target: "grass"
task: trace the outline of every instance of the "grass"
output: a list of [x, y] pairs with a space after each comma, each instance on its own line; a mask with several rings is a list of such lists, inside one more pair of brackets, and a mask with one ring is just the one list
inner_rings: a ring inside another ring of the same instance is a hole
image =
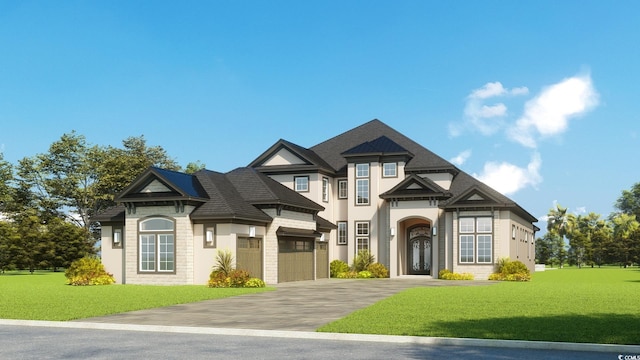
[[455, 287], [426, 287], [409, 289], [322, 327], [317, 331], [330, 332], [496, 339], [623, 344], [640, 344], [640, 271], [636, 269], [602, 268], [584, 268], [547, 271], [534, 274], [531, 282], [523, 283], [502, 282], [491, 286]]
[[269, 288], [251, 288], [245, 289], [233, 288], [209, 288], [203, 285], [177, 286], [110, 285], [106, 286], [75, 286], [65, 285], [66, 278], [63, 273], [45, 272], [37, 272], [33, 274], [18, 272], [11, 272], [0, 276], [0, 318], [9, 319], [45, 320], [64, 321], [120, 313], [124, 312], [227, 297], [265, 291]]

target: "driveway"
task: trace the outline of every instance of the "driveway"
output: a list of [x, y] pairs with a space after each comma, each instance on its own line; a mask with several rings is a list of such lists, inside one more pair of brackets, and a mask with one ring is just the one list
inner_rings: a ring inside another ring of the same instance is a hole
[[445, 281], [418, 276], [389, 279], [325, 279], [313, 281], [302, 281], [278, 284], [275, 291], [240, 296], [124, 313], [114, 315], [78, 320], [84, 322], [203, 327], [268, 330], [314, 331], [320, 326], [341, 318], [357, 310], [368, 306], [408, 288], [440, 286], [475, 286], [491, 284], [487, 281]]

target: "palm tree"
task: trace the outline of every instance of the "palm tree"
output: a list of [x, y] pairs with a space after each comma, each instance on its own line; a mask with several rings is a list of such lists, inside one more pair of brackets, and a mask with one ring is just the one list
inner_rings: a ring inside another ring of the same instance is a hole
[[567, 213], [567, 208], [564, 208], [557, 204], [555, 209], [550, 209], [548, 215], [547, 230], [551, 233], [556, 235], [560, 237], [560, 241], [561, 243], [558, 249], [558, 258], [560, 263], [559, 265], [562, 269], [564, 258], [565, 248], [564, 246], [565, 242], [564, 238], [567, 233], [569, 226], [568, 218]]

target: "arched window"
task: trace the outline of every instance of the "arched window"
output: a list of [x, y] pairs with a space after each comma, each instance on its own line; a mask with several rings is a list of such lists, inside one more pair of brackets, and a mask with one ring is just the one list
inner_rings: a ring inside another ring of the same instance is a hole
[[175, 272], [175, 223], [170, 219], [157, 217], [142, 220], [139, 224], [139, 272]]

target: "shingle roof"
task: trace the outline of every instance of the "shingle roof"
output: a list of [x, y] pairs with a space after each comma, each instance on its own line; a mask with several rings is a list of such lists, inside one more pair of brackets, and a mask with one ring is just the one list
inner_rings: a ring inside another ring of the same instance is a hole
[[404, 148], [392, 140], [385, 136], [381, 136], [371, 141], [368, 141], [363, 143], [343, 152], [342, 155], [370, 154], [395, 154], [408, 153], [408, 151]]
[[364, 143], [372, 141], [381, 137], [385, 137], [415, 155], [405, 166], [406, 171], [430, 169], [449, 169], [453, 172], [459, 171], [452, 164], [380, 121], [375, 119], [339, 135], [309, 148], [328, 163], [335, 171], [340, 171], [346, 166], [347, 162], [342, 154], [346, 151]]
[[182, 191], [185, 195], [193, 197], [206, 197], [206, 194], [203, 193], [202, 188], [195, 178], [191, 175], [179, 172], [153, 167], [152, 169], [165, 180], [169, 182]]

